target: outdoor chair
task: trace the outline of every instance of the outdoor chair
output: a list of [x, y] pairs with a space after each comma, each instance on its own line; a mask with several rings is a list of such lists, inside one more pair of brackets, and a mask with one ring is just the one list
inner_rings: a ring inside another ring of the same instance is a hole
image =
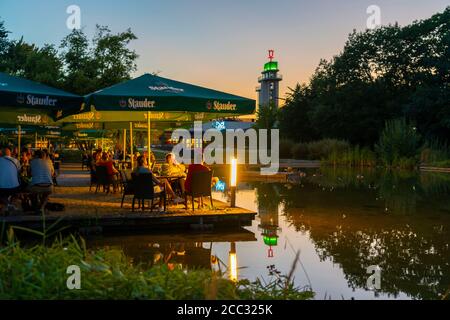
[[122, 209], [123, 207], [124, 200], [126, 195], [134, 195], [134, 191], [131, 174], [131, 170], [121, 170], [120, 173], [121, 183], [123, 195], [122, 194], [121, 207]]
[[110, 190], [110, 186], [115, 184], [114, 183], [112, 177], [108, 175], [107, 168], [104, 166], [96, 166], [96, 175], [97, 181], [96, 186], [96, 190], [95, 192], [97, 193], [100, 186], [103, 186], [103, 191], [106, 191], [108, 194]]
[[97, 179], [98, 181], [96, 171], [92, 170], [90, 170], [90, 185], [89, 190], [90, 192], [93, 185], [97, 185]]
[[81, 169], [84, 170], [84, 168], [88, 169], [89, 167], [89, 159], [87, 158], [82, 158], [82, 160]]
[[194, 198], [201, 197], [201, 202], [203, 201], [202, 196], [206, 196], [210, 197], [210, 203], [212, 208], [213, 206], [212, 193], [211, 189], [212, 171], [199, 171], [192, 174], [191, 190], [189, 192], [185, 192], [185, 208], [187, 211], [187, 204], [188, 196], [190, 196], [192, 201], [192, 209], [194, 212]]
[[154, 192], [154, 185], [152, 175], [152, 173], [136, 174], [132, 173], [132, 183], [134, 190], [134, 196], [132, 202], [132, 210], [134, 213], [135, 203], [136, 198], [141, 204], [142, 212], [145, 208], [145, 200], [151, 200], [150, 209], [153, 212], [154, 200], [156, 198], [163, 199], [164, 211], [166, 210], [166, 198], [165, 189], [157, 193]]

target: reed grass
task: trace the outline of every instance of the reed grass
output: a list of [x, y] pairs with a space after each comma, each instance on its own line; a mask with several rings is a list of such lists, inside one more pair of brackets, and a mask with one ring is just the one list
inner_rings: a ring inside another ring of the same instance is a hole
[[[83, 239], [76, 239], [72, 236], [64, 239], [58, 238], [50, 245], [39, 244], [28, 248], [21, 245], [14, 235], [13, 229], [7, 231], [7, 239], [4, 245], [0, 247], [0, 299], [177, 299], [309, 299], [313, 297], [312, 291], [295, 287], [292, 278], [276, 278], [268, 283], [259, 280], [252, 282], [245, 280], [235, 282], [227, 279], [220, 273], [204, 269], [189, 270], [177, 268], [170, 270], [167, 265], [147, 266], [143, 264], [134, 264], [121, 250], [109, 249], [88, 250]], [[68, 290], [66, 283], [68, 276], [66, 272], [67, 266], [76, 265], [81, 268], [81, 289]]]

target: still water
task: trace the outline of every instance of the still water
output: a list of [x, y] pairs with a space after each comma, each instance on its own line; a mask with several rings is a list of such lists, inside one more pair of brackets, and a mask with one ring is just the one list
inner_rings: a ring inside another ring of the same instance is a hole
[[[128, 256], [137, 262], [148, 263], [165, 263], [172, 267], [191, 268], [204, 267], [223, 271], [228, 278], [270, 279], [267, 266], [273, 265], [283, 274], [288, 274], [291, 269], [296, 252], [300, 250], [300, 261], [295, 268], [295, 284], [300, 287], [310, 286], [316, 293], [316, 299], [438, 299], [450, 289], [450, 174], [347, 170], [328, 169], [307, 170], [304, 176], [295, 178], [289, 183], [252, 182], [239, 184], [236, 205], [259, 212], [251, 227], [227, 232], [160, 234], [156, 233], [139, 235], [113, 236], [92, 240], [91, 245], [122, 248]], [[368, 266], [377, 266], [381, 269], [379, 290], [373, 291], [367, 289]], [[229, 200], [229, 195], [226, 189], [214, 192], [214, 197], [221, 200]]]

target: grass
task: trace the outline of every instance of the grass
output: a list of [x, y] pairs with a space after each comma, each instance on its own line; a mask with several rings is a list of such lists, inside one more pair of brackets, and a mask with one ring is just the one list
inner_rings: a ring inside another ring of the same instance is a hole
[[[254, 282], [243, 280], [236, 282], [224, 278], [221, 274], [208, 270], [185, 270], [177, 268], [171, 270], [163, 264], [150, 267], [142, 264], [135, 265], [132, 260], [128, 259], [121, 250], [110, 249], [88, 250], [84, 241], [71, 237], [64, 240], [59, 239], [48, 246], [40, 244], [27, 248], [22, 245], [15, 238], [11, 228], [6, 243], [0, 247], [0, 299], [177, 299], [293, 299], [311, 299], [315, 295], [309, 290], [295, 287], [291, 276], [282, 276], [277, 273], [268, 284], [258, 280]], [[79, 265], [81, 272], [81, 289], [68, 290], [66, 283], [69, 276], [66, 271], [70, 265]]]

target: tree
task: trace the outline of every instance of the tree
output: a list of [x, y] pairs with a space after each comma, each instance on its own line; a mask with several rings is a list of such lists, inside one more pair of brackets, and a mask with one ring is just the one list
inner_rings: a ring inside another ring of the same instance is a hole
[[41, 49], [33, 44], [29, 44], [23, 41], [23, 37], [19, 40], [10, 41], [7, 51], [3, 55], [3, 71], [13, 75], [19, 76], [53, 86], [58, 87], [60, 84], [62, 74], [61, 69], [61, 62], [58, 57], [56, 49], [51, 45], [44, 45]]
[[256, 127], [260, 129], [272, 129], [277, 127], [278, 123], [278, 117], [279, 111], [277, 107], [274, 103], [270, 103], [267, 105], [260, 105], [257, 112], [256, 117]]
[[69, 91], [83, 95], [114, 84], [130, 79], [131, 73], [136, 70], [136, 60], [138, 56], [134, 51], [128, 48], [129, 43], [138, 38], [128, 28], [126, 31], [113, 35], [107, 27], [97, 25], [97, 30], [90, 46], [87, 36], [83, 31], [74, 29], [71, 33], [62, 40], [60, 47], [62, 50], [60, 57], [64, 62], [65, 75], [64, 88]]
[[[354, 31], [350, 34], [342, 52], [329, 61], [322, 60], [307, 85], [288, 93], [286, 107], [281, 110], [281, 127], [288, 138], [299, 139], [338, 138], [347, 140], [355, 144], [372, 146], [377, 142], [387, 120], [405, 117], [416, 124], [420, 134], [426, 137], [435, 137], [450, 142], [450, 112], [448, 107], [450, 79], [450, 6], [442, 12], [422, 21], [415, 22], [408, 26], [391, 25], [361, 32]], [[308, 132], [314, 132], [316, 136], [308, 137]]]
[[61, 49], [60, 58], [63, 62], [64, 70], [64, 81], [63, 88], [68, 91], [82, 95], [95, 91], [98, 87], [98, 73], [91, 49], [89, 47], [89, 42], [86, 36], [82, 30], [73, 29], [71, 33], [64, 38], [61, 42], [60, 49]]
[[9, 48], [10, 43], [8, 37], [9, 32], [4, 25], [4, 21], [0, 21], [0, 72], [2, 72], [6, 71], [6, 54]]
[[99, 81], [98, 85], [101, 87], [107, 87], [112, 85], [129, 79], [132, 72], [136, 70], [136, 64], [135, 62], [138, 57], [135, 51], [128, 48], [129, 43], [137, 38], [133, 32], [129, 29], [124, 32], [113, 35], [107, 26], [97, 26], [97, 31], [93, 40], [94, 48], [93, 52], [95, 64], [99, 75]]
[[285, 104], [280, 111], [280, 123], [279, 123], [281, 134], [287, 136], [296, 141], [310, 141], [315, 139], [319, 136], [316, 130], [312, 125], [311, 120], [312, 103], [311, 98], [311, 89], [306, 85], [297, 84], [295, 88], [289, 88], [289, 91], [286, 96]]

